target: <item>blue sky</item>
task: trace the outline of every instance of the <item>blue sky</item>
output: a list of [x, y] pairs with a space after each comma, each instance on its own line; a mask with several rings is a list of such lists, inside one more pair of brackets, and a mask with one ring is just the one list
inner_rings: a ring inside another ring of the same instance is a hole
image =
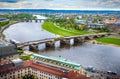
[[14, 9], [26, 9], [24, 8], [31, 9], [86, 9], [84, 10], [88, 9], [86, 10], [93, 9], [91, 10], [102, 9], [104, 10], [109, 9], [115, 9], [120, 10], [120, 0], [0, 0], [0, 8], [3, 9], [5, 8], [9, 9], [7, 8]]

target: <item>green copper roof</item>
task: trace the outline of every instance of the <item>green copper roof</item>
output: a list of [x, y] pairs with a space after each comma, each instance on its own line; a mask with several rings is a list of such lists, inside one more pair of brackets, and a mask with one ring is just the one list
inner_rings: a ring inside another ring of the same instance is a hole
[[49, 57], [41, 55], [35, 54], [34, 53], [31, 57], [31, 58], [35, 58], [40, 59], [41, 57], [41, 59], [53, 62], [54, 62], [58, 63], [56, 64], [62, 66], [66, 66], [66, 67], [75, 69], [80, 70], [81, 66], [80, 64], [75, 63], [68, 61], [65, 59], [53, 57]]

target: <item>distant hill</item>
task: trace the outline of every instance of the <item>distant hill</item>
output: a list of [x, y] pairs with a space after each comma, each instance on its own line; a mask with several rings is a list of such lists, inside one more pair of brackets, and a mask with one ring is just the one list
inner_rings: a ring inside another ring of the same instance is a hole
[[109, 14], [114, 13], [120, 13], [120, 11], [115, 10], [117, 11], [111, 10], [59, 10], [45, 9], [0, 9], [0, 13], [72, 13], [81, 14], [85, 13], [94, 14], [101, 14], [105, 13]]

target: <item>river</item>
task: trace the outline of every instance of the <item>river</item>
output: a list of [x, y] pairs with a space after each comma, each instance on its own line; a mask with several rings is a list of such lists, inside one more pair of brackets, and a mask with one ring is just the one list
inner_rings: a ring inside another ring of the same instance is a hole
[[65, 58], [70, 61], [73, 61], [82, 65], [85, 67], [92, 66], [99, 70], [106, 71], [112, 71], [116, 72], [120, 74], [120, 59], [119, 61], [120, 57], [120, 47], [117, 47], [105, 45], [101, 45], [88, 43], [83, 43], [85, 44], [75, 46], [60, 48], [58, 48], [50, 50], [51, 49], [40, 52], [38, 53], [46, 56], [50, 56], [59, 57]]
[[21, 22], [19, 23], [11, 25], [8, 29], [7, 29], [2, 33], [5, 34], [6, 38], [7, 41], [8, 39], [8, 41], [12, 39], [13, 39], [20, 42], [24, 42], [37, 40], [49, 38], [57, 37], [57, 35], [50, 33], [42, 29], [41, 25], [43, 24], [39, 22], [38, 23], [34, 22], [28, 22], [30, 23], [25, 22]]
[[[98, 69], [99, 70], [108, 71], [112, 71], [116, 72], [120, 74], [120, 47], [117, 47], [105, 45], [92, 44], [88, 43], [84, 43], [83, 45], [72, 46], [68, 47], [66, 46], [62, 48], [58, 47], [54, 49], [51, 49], [38, 52], [38, 53], [46, 56], [50, 56], [66, 58], [66, 59], [71, 61], [74, 62], [78, 63], [84, 66], [84, 67], [91, 66], [92, 66]], [[20, 42], [24, 42], [36, 40], [44, 39], [48, 38], [57, 37], [57, 35], [50, 33], [42, 29], [41, 24], [42, 26], [42, 23], [28, 22], [29, 23], [21, 22], [13, 25], [12, 25], [3, 32], [5, 34], [6, 38], [6, 40], [14, 39]]]

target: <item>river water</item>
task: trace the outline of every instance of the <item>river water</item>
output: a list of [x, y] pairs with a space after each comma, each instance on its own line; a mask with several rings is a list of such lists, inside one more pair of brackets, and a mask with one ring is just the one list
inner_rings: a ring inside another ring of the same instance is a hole
[[[54, 49], [50, 49], [38, 52], [38, 53], [46, 56], [50, 56], [66, 58], [66, 59], [71, 61], [74, 62], [78, 63], [86, 67], [88, 66], [92, 66], [98, 69], [99, 70], [108, 71], [112, 71], [116, 72], [120, 74], [120, 47], [117, 47], [105, 45], [92, 44], [88, 43], [84, 43], [83, 45], [72, 46], [68, 47], [66, 46], [61, 48], [59, 47]], [[19, 23], [12, 25], [4, 31], [5, 37], [6, 35], [6, 40], [8, 40], [12, 39], [16, 40], [20, 42], [24, 42], [36, 40], [44, 39], [48, 38], [57, 37], [57, 35], [50, 33], [42, 29], [41, 24], [42, 26], [42, 23], [38, 23], [32, 22], [33, 23], [28, 22], [30, 23], [20, 22], [22, 23]]]
[[46, 56], [50, 56], [59, 57], [65, 58], [70, 61], [73, 61], [82, 65], [85, 67], [92, 66], [99, 70], [106, 71], [112, 71], [116, 72], [120, 74], [120, 59], [119, 61], [120, 57], [120, 47], [117, 47], [105, 45], [101, 45], [88, 43], [83, 43], [85, 44], [74, 46], [61, 48], [51, 49], [53, 50], [48, 50], [40, 52], [38, 53]]
[[57, 35], [50, 33], [42, 29], [41, 25], [43, 24], [39, 22], [37, 23], [33, 21], [34, 22], [28, 22], [30, 23], [25, 22], [21, 22], [16, 24], [11, 25], [10, 27], [3, 32], [5, 34], [6, 38], [6, 40], [9, 40], [7, 41], [12, 40], [13, 40], [13, 39], [20, 42], [24, 42], [37, 40], [49, 38], [57, 37]]

